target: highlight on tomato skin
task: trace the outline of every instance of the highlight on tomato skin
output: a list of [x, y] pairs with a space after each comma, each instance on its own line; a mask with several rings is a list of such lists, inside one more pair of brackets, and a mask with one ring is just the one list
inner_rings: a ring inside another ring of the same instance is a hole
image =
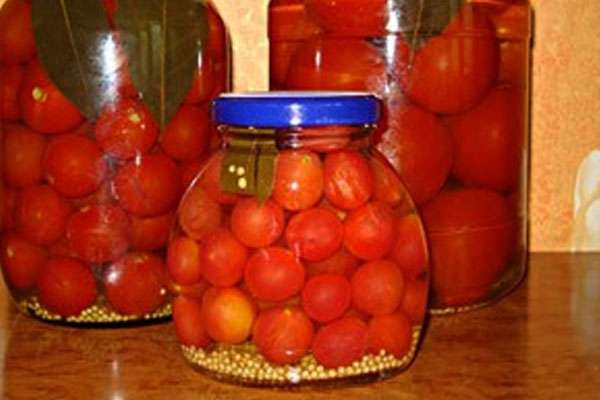
[[335, 206], [345, 210], [350, 210], [358, 208], [366, 203], [371, 197], [374, 191], [373, 174], [366, 159], [359, 152], [351, 150], [340, 150], [326, 155], [324, 165], [324, 191], [326, 199]]

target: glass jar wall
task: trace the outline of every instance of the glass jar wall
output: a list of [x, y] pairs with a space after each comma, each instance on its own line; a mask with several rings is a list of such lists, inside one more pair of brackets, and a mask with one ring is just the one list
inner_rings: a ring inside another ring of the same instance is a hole
[[272, 0], [270, 6], [271, 88], [287, 90], [365, 90], [373, 92], [383, 99], [384, 117], [373, 139], [377, 147], [398, 172], [419, 209], [427, 229], [432, 261], [432, 310], [439, 313], [454, 312], [484, 305], [510, 291], [524, 277], [526, 252], [529, 89], [530, 10], [527, 0], [453, 0], [430, 2], [410, 0]]
[[209, 150], [220, 145], [210, 122], [209, 102], [229, 85], [228, 39], [223, 22], [209, 3], [187, 0], [172, 2], [143, 2], [132, 0], [77, 1], [7, 0], [0, 12], [0, 98], [2, 234], [1, 263], [5, 280], [17, 304], [25, 312], [44, 320], [72, 324], [112, 324], [154, 321], [170, 316], [165, 260], [165, 249], [181, 193], [202, 166]]
[[378, 115], [377, 98], [364, 94], [276, 94], [224, 95], [215, 102], [216, 119], [224, 136], [224, 147], [214, 155], [184, 195], [177, 214], [177, 225], [169, 245], [167, 267], [170, 278], [181, 287], [173, 304], [174, 325], [185, 356], [193, 366], [218, 379], [250, 385], [283, 386], [377, 379], [405, 370], [415, 356], [426, 311], [429, 282], [428, 254], [424, 231], [411, 198], [385, 158], [370, 146], [369, 138]]

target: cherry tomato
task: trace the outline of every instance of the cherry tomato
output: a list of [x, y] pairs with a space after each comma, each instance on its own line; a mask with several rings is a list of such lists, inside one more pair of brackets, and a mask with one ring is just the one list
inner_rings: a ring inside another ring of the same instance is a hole
[[416, 204], [422, 204], [432, 198], [440, 191], [448, 176], [452, 167], [452, 139], [448, 130], [435, 115], [415, 106], [402, 102], [389, 104], [389, 110], [388, 129], [377, 143], [377, 149], [385, 156], [401, 177]]
[[70, 217], [67, 227], [67, 237], [74, 252], [81, 258], [89, 262], [99, 263], [113, 261], [119, 258], [128, 250], [130, 242], [130, 226], [128, 217], [123, 210], [117, 207], [108, 205], [98, 205], [84, 208]]
[[125, 99], [107, 106], [98, 118], [95, 128], [95, 137], [98, 142], [105, 152], [120, 159], [129, 159], [149, 151], [155, 142], [158, 135], [158, 128], [149, 112], [143, 104], [137, 100]]
[[303, 127], [299, 135], [302, 139], [302, 144], [303, 148], [319, 153], [328, 153], [342, 149], [349, 145], [352, 139], [352, 136], [358, 133], [360, 129], [352, 126], [338, 125], [333, 125], [331, 126], [307, 127]]
[[321, 261], [333, 255], [339, 250], [342, 245], [344, 236], [344, 226], [334, 213], [328, 210], [320, 208], [313, 208], [294, 215], [289, 223], [285, 233], [287, 243], [289, 248], [300, 257], [309, 261]]
[[194, 284], [185, 286], [176, 283], [169, 279], [168, 278], [167, 284], [169, 292], [175, 295], [179, 296], [183, 296], [194, 299], [201, 300], [206, 292], [211, 286], [204, 280]]
[[36, 283], [39, 300], [43, 306], [51, 312], [59, 315], [65, 317], [77, 315], [87, 308], [94, 304], [97, 295], [96, 284], [92, 272], [86, 265], [79, 261], [67, 258], [52, 258], [41, 269]]
[[228, 52], [230, 49], [227, 31], [224, 22], [211, 5], [208, 5], [206, 9], [207, 10], [208, 24], [209, 31], [208, 32], [208, 42], [206, 47], [209, 51], [213, 58], [223, 63], [228, 59]]
[[302, 306], [309, 317], [318, 322], [328, 322], [336, 319], [342, 316], [351, 304], [352, 287], [346, 278], [337, 274], [322, 274], [308, 280], [302, 292]]
[[270, 38], [270, 45], [269, 49], [270, 53], [269, 76], [270, 74], [270, 86], [271, 90], [277, 90], [284, 89], [286, 85], [285, 84], [286, 79], [291, 63], [292, 58], [302, 43], [301, 41], [275, 41]]
[[364, 91], [369, 91], [379, 94], [384, 94], [387, 83], [385, 62], [378, 50], [367, 42], [353, 39], [349, 40], [315, 38], [305, 41], [297, 50], [292, 58], [286, 81], [286, 87], [290, 89]]
[[489, 95], [473, 109], [463, 114], [451, 117], [447, 119], [454, 141], [454, 161], [453, 173], [464, 185], [481, 187], [501, 191], [508, 191], [517, 189], [522, 165], [522, 155], [524, 148], [526, 123], [525, 114], [524, 93], [509, 87], [500, 86], [491, 91]]
[[175, 220], [175, 216], [174, 212], [170, 212], [156, 217], [142, 218], [133, 216], [130, 218], [131, 226], [131, 245], [132, 249], [144, 251], [158, 250], [164, 247], [168, 242], [170, 231]]
[[321, 197], [323, 190], [323, 169], [322, 164], [317, 154], [306, 150], [284, 150], [278, 154], [276, 165], [276, 172], [273, 193], [273, 199], [286, 209], [294, 211], [306, 209], [311, 207], [318, 202]]
[[314, 334], [314, 328], [310, 320], [302, 310], [298, 308], [281, 308], [277, 307], [260, 313], [254, 326], [253, 333], [253, 340], [261, 354], [270, 362], [281, 365], [298, 363], [308, 351], [310, 347]]
[[108, 267], [104, 274], [104, 284], [107, 299], [111, 306], [118, 312], [125, 315], [143, 315], [155, 311], [165, 300], [165, 267], [161, 258], [150, 253], [134, 252], [126, 255]]
[[369, 323], [368, 332], [368, 351], [373, 354], [378, 354], [382, 350], [398, 359], [402, 359], [411, 350], [413, 333], [411, 321], [403, 312], [399, 311], [392, 314], [374, 316]]
[[20, 86], [24, 78], [25, 72], [24, 68], [19, 65], [0, 65], [0, 120], [11, 121], [16, 121], [20, 119], [21, 113], [18, 102], [18, 94]]
[[400, 304], [402, 300], [404, 292], [404, 278], [402, 273], [395, 263], [383, 260], [378, 260], [367, 263], [360, 267], [355, 273], [352, 278], [352, 299], [354, 307], [361, 311], [365, 312], [372, 315], [379, 315], [388, 314], [394, 311]]
[[344, 317], [320, 328], [315, 336], [312, 346], [313, 355], [320, 364], [327, 368], [335, 368], [348, 366], [362, 358], [366, 352], [368, 327], [363, 321], [355, 317]]
[[204, 325], [202, 318], [202, 303], [197, 299], [184, 296], [178, 296], [173, 302], [173, 321], [177, 337], [180, 343], [186, 346], [193, 346], [197, 348], [204, 348], [211, 344], [211, 340], [206, 331]]
[[249, 259], [245, 269], [244, 275], [245, 283], [253, 296], [260, 300], [277, 302], [286, 300], [300, 292], [304, 283], [305, 273], [303, 265], [298, 261], [293, 252], [282, 248], [274, 247], [270, 247], [257, 250]]
[[71, 209], [67, 201], [51, 188], [45, 185], [31, 186], [23, 190], [17, 210], [16, 219], [17, 230], [21, 233], [24, 238], [38, 245], [45, 245], [50, 244], [56, 241], [63, 235], [68, 217], [71, 211]]
[[81, 197], [93, 193], [101, 184], [107, 173], [108, 166], [98, 145], [92, 140], [86, 137], [75, 134], [67, 134], [56, 137], [49, 142], [45, 155], [44, 162], [45, 173], [48, 181], [53, 188], [66, 197]]
[[255, 198], [246, 198], [239, 201], [234, 208], [231, 217], [231, 227], [233, 232], [242, 243], [249, 247], [255, 248], [266, 247], [278, 240], [283, 232], [285, 225], [285, 218], [283, 209], [274, 201], [268, 200], [261, 205]]
[[394, 223], [395, 219], [392, 210], [386, 203], [377, 202], [371, 202], [351, 212], [344, 224], [344, 246], [349, 252], [358, 257], [365, 260], [374, 260], [383, 257], [390, 252], [396, 238], [396, 235]]
[[167, 262], [167, 268], [169, 275], [177, 284], [187, 286], [195, 284], [202, 280], [202, 264], [201, 245], [194, 240], [187, 237], [179, 237], [171, 242], [168, 249]]
[[0, 25], [2, 29], [0, 32], [0, 63], [13, 64], [28, 62], [35, 55], [35, 45], [31, 17], [31, 5], [29, 1], [23, 0], [8, 0], [0, 9]]
[[0, 229], [4, 230], [13, 229], [16, 223], [15, 218], [16, 211], [17, 209], [17, 205], [19, 202], [20, 193], [15, 190], [9, 188], [0, 183], [0, 204], [1, 218]]
[[202, 245], [201, 262], [202, 276], [212, 285], [218, 287], [226, 287], [235, 285], [242, 279], [248, 255], [248, 249], [241, 243], [236, 238], [231, 232], [225, 229], [219, 229], [205, 236]]
[[324, 190], [327, 200], [337, 207], [348, 210], [355, 209], [367, 202], [372, 195], [374, 189], [373, 178], [373, 174], [366, 159], [356, 151], [348, 150], [341, 150], [327, 155], [324, 164]]
[[410, 214], [395, 220], [395, 233], [396, 231], [395, 242], [391, 255], [391, 259], [395, 262], [407, 278], [415, 279], [425, 272], [428, 260], [427, 245], [425, 238], [425, 234], [422, 228], [419, 218], [416, 214]]
[[399, 178], [389, 164], [377, 156], [369, 161], [373, 173], [374, 187], [373, 198], [394, 207], [401, 205], [406, 200], [405, 195], [405, 191]]
[[161, 141], [161, 146], [167, 155], [176, 160], [191, 160], [199, 157], [204, 153], [208, 146], [210, 130], [209, 111], [208, 106], [199, 107], [193, 106], [182, 106], [175, 115], [164, 132]]
[[181, 227], [188, 236], [196, 240], [200, 240], [207, 234], [221, 225], [223, 217], [220, 205], [209, 196], [206, 191], [199, 186], [194, 186], [184, 196], [180, 206], [178, 220]]
[[6, 234], [3, 238], [2, 242], [1, 267], [7, 282], [16, 289], [23, 290], [28, 290], [34, 287], [40, 270], [47, 260], [47, 253], [44, 249], [26, 241], [15, 234]]
[[178, 166], [181, 184], [182, 191], [185, 192], [197, 176], [202, 170], [207, 163], [206, 159], [201, 158], [192, 160], [180, 162]]
[[405, 279], [405, 289], [404, 294], [400, 308], [411, 320], [414, 324], [421, 324], [424, 320], [427, 308], [428, 298], [428, 283], [426, 279], [420, 278], [415, 280], [409, 279]]
[[222, 152], [219, 152], [212, 157], [206, 164], [206, 168], [203, 173], [199, 178], [199, 185], [206, 190], [206, 191], [212, 199], [222, 204], [232, 205], [236, 203], [239, 198], [238, 194], [222, 191], [220, 181], [222, 165], [224, 156]]
[[115, 194], [122, 208], [136, 216], [149, 217], [163, 214], [175, 207], [180, 195], [179, 172], [175, 163], [166, 156], [158, 154], [144, 156], [141, 161], [135, 160], [120, 168], [113, 182]]
[[202, 318], [206, 331], [211, 338], [217, 342], [225, 344], [239, 344], [245, 342], [251, 334], [252, 327], [256, 316], [256, 311], [255, 306], [250, 298], [238, 288], [211, 288], [204, 294], [202, 305]]
[[432, 285], [436, 300], [443, 305], [464, 305], [481, 299], [487, 294], [490, 286], [498, 280], [507, 267], [513, 245], [516, 225], [509, 207], [502, 196], [492, 191], [477, 189], [458, 189], [444, 191], [422, 209], [422, 215], [428, 235], [432, 260]]
[[339, 35], [351, 35], [364, 37], [371, 36], [379, 36], [385, 34], [388, 17], [387, 0], [306, 0], [307, 13], [316, 20], [319, 25], [326, 31]]
[[494, 26], [483, 11], [470, 5], [465, 5], [440, 35], [429, 39], [420, 49], [411, 48], [404, 40], [399, 40], [396, 51], [399, 56], [396, 71], [406, 94], [412, 101], [436, 113], [456, 113], [465, 111], [477, 104], [491, 88], [497, 77], [499, 55], [498, 46], [494, 36]]
[[2, 149], [2, 165], [4, 173], [4, 180], [9, 184], [16, 187], [24, 187], [36, 184], [41, 181], [43, 174], [42, 162], [44, 153], [46, 148], [46, 142], [43, 136], [21, 125], [8, 125], [4, 127], [3, 137], [4, 137]]
[[216, 83], [215, 64], [215, 60], [207, 54], [209, 53], [204, 51], [198, 58], [199, 61], [197, 69], [189, 91], [183, 102], [187, 104], [195, 104], [209, 101], [215, 93]]
[[322, 274], [329, 274], [327, 273], [342, 275], [350, 279], [361, 261], [346, 250], [342, 248], [332, 256], [322, 261], [316, 262], [306, 262], [306, 272], [308, 277], [311, 277]]
[[529, 82], [530, 48], [529, 37], [531, 33], [531, 10], [528, 4], [523, 1], [517, 1], [511, 6], [498, 10], [490, 15], [496, 27], [496, 35], [500, 42], [500, 63], [498, 75], [498, 81], [501, 83], [510, 84], [520, 88], [526, 88]]
[[19, 93], [19, 102], [23, 119], [28, 126], [41, 133], [52, 134], [68, 131], [73, 129], [83, 122], [83, 117], [78, 110], [59, 90], [49, 79], [39, 61], [34, 60], [28, 64], [25, 77]]

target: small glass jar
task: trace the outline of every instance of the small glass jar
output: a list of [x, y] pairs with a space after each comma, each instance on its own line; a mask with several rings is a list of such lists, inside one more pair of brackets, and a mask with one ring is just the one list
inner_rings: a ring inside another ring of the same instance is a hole
[[432, 263], [432, 313], [448, 313], [471, 309], [487, 304], [511, 291], [524, 277], [527, 240], [527, 198], [530, 32], [531, 9], [527, 0], [448, 0], [429, 2], [412, 0], [272, 0], [270, 4], [271, 88], [286, 90], [358, 90], [375, 92], [383, 101], [383, 118], [373, 138], [374, 143], [399, 174], [420, 211], [428, 233]]
[[210, 122], [210, 101], [229, 86], [228, 40], [223, 22], [209, 3], [187, 0], [171, 2], [162, 10], [160, 2], [149, 2], [141, 12], [133, 1], [60, 2], [40, 0], [7, 0], [0, 10], [0, 107], [1, 267], [7, 286], [22, 311], [46, 321], [76, 325], [110, 325], [166, 320], [171, 313], [164, 255], [180, 197], [210, 151], [220, 144]]
[[370, 144], [370, 135], [378, 118], [378, 99], [365, 93], [274, 93], [267, 94], [223, 95], [215, 103], [215, 118], [225, 139], [222, 150], [214, 154], [183, 197], [177, 215], [177, 225], [169, 245], [167, 269], [170, 277], [179, 287], [172, 308], [175, 328], [186, 359], [201, 371], [219, 379], [247, 385], [272, 386], [308, 385], [382, 378], [406, 369], [415, 356], [426, 311], [429, 281], [428, 255], [424, 231], [411, 199], [389, 164]]

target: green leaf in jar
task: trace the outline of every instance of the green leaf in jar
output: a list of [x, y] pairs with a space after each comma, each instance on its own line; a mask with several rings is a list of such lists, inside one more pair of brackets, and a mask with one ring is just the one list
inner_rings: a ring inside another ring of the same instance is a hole
[[90, 0], [32, 0], [32, 21], [38, 56], [50, 79], [69, 100], [76, 105], [86, 117], [93, 119], [97, 116], [107, 102], [113, 101], [114, 94], [110, 92], [113, 87], [115, 71], [112, 67], [115, 54], [110, 52], [114, 44], [105, 11], [100, 1]]
[[128, 57], [131, 76], [145, 103], [161, 128], [166, 127], [174, 115], [190, 88], [198, 66], [198, 59], [208, 35], [207, 7], [204, 0], [119, 0], [116, 23], [125, 52]]

